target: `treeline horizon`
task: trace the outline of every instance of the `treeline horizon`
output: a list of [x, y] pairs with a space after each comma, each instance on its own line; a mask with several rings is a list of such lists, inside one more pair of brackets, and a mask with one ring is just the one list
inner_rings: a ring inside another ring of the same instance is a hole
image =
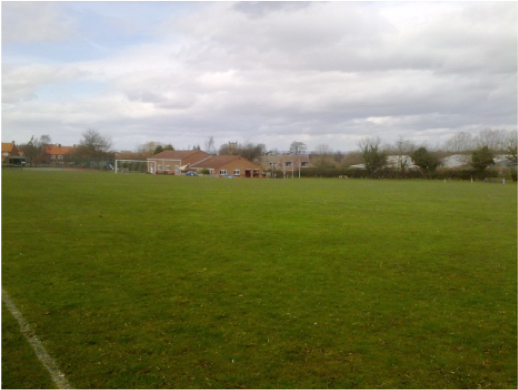
[[[379, 136], [373, 137], [365, 137], [359, 140], [357, 150], [347, 151], [334, 150], [326, 144], [320, 144], [313, 150], [309, 151], [304, 143], [299, 141], [292, 141], [288, 152], [292, 154], [309, 155], [313, 165], [340, 168], [345, 168], [349, 166], [366, 162], [365, 148], [375, 148], [376, 152], [386, 156], [390, 155], [409, 156], [419, 149], [425, 148], [428, 153], [433, 153], [438, 159], [453, 154], [471, 154], [482, 147], [486, 147], [494, 154], [513, 154], [517, 145], [517, 130], [500, 130], [487, 129], [480, 131], [477, 136], [467, 132], [456, 133], [444, 142], [433, 144], [429, 142], [417, 142], [409, 138], [400, 137], [392, 143], [384, 142]], [[104, 136], [94, 129], [88, 129], [82, 135], [72, 154], [66, 158], [66, 162], [113, 160], [117, 152], [112, 151], [112, 142], [110, 137]], [[268, 149], [264, 143], [244, 142], [246, 143], [231, 142], [223, 143], [218, 149], [212, 136], [207, 139], [203, 148], [199, 145], [194, 145], [187, 150], [203, 150], [211, 154], [228, 155], [239, 155], [252, 161], [258, 162], [260, 157], [269, 154], [283, 154], [276, 149]], [[29, 142], [18, 146], [27, 158], [30, 165], [45, 163], [45, 146], [52, 144], [51, 136], [43, 135], [38, 138], [33, 136]], [[175, 150], [174, 144], [152, 141], [139, 145], [132, 153], [143, 159], [165, 150]]]

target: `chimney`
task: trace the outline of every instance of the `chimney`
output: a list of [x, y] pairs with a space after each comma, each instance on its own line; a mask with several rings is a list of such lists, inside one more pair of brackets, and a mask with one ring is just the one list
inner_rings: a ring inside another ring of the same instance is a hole
[[15, 145], [15, 141], [13, 139], [12, 144]]

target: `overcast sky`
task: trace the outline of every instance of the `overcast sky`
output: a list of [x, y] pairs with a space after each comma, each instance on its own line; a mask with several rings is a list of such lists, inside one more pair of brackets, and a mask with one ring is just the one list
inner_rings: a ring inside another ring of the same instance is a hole
[[324, 143], [334, 150], [355, 150], [359, 139], [375, 135], [390, 143], [400, 136], [419, 142], [435, 143], [463, 130], [475, 134], [484, 129], [517, 129], [517, 2], [186, 2], [2, 2], [2, 142], [26, 143], [34, 135], [50, 134], [53, 142], [65, 145], [77, 144], [85, 130], [92, 128], [112, 138], [115, 150], [135, 150], [139, 144], [151, 141], [170, 143], [178, 149], [198, 144], [202, 145], [213, 135], [217, 147], [229, 141], [263, 143], [270, 149], [288, 150], [292, 141], [305, 142], [310, 150]]

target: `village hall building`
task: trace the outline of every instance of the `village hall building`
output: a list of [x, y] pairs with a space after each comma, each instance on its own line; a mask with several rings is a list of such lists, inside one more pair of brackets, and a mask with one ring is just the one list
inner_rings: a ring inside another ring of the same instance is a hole
[[180, 174], [187, 171], [194, 171], [198, 172], [204, 170], [208, 171], [210, 175], [217, 176], [229, 174], [239, 178], [258, 178], [262, 177], [262, 167], [238, 155], [212, 155], [203, 151], [198, 150], [186, 151], [173, 151], [167, 150], [154, 155], [147, 158], [148, 164], [148, 173], [153, 174]]

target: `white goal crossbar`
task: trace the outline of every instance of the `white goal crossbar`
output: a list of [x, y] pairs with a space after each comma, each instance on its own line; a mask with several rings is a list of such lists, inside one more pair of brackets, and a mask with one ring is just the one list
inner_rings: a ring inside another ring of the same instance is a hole
[[120, 171], [118, 167], [119, 163], [130, 163], [128, 164], [137, 163], [145, 163], [146, 169], [146, 174], [147, 172], [147, 167], [148, 161], [146, 160], [115, 160], [115, 165], [114, 172], [116, 175]]

